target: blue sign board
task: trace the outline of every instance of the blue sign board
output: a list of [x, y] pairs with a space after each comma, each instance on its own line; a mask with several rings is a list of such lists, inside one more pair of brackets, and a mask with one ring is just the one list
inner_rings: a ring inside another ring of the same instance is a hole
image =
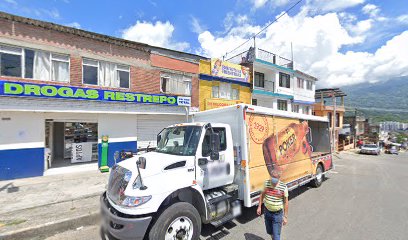
[[0, 96], [36, 97], [43, 98], [49, 98], [85, 100], [111, 102], [125, 102], [147, 104], [158, 104], [174, 106], [191, 106], [191, 97], [171, 96], [160, 94], [151, 94], [110, 90], [97, 89], [91, 88], [82, 88], [78, 87], [57, 85], [41, 84], [8, 81], [0, 80]]

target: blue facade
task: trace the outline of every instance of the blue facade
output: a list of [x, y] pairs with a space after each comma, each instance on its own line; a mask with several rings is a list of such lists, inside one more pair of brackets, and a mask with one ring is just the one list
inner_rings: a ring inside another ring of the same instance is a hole
[[44, 172], [44, 148], [27, 148], [25, 149], [12, 149], [0, 150], [0, 180], [7, 180], [19, 178], [24, 178], [31, 177], [42, 176]]
[[[109, 142], [108, 149], [108, 166], [111, 167], [115, 164], [114, 155], [115, 152], [118, 151], [123, 151], [121, 150], [136, 152], [137, 150], [137, 141], [129, 141], [125, 142]], [[99, 155], [98, 165], [100, 168], [101, 160], [101, 155], [102, 147], [102, 143], [99, 143], [98, 146], [98, 157]]]

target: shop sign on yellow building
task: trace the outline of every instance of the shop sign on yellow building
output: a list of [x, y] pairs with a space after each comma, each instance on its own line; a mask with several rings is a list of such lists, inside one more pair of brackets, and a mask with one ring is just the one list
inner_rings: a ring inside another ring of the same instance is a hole
[[232, 100], [214, 99], [206, 99], [205, 102], [205, 110], [208, 110], [223, 107], [234, 105], [240, 103], [242, 103], [242, 101], [238, 100]]
[[247, 67], [236, 64], [230, 63], [217, 58], [212, 58], [211, 61], [211, 75], [226, 78], [237, 81], [244, 82], [249, 82], [249, 68]]

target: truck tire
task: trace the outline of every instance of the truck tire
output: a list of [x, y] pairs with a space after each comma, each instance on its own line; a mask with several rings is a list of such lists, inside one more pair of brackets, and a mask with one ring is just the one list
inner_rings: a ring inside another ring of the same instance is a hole
[[196, 208], [192, 205], [188, 203], [184, 202], [178, 202], [165, 209], [154, 224], [150, 230], [149, 236], [149, 240], [166, 240], [170, 239], [185, 240], [195, 240], [199, 238], [201, 231], [201, 218]]
[[314, 180], [312, 182], [311, 180], [311, 185], [316, 188], [320, 187], [324, 179], [323, 168], [321, 164], [318, 164], [316, 170], [316, 175]]

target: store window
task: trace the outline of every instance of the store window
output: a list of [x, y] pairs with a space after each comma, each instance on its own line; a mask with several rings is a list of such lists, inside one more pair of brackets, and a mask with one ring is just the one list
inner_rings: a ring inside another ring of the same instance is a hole
[[182, 95], [191, 96], [191, 85], [192, 79], [191, 77], [179, 74], [167, 73], [165, 73], [161, 75], [161, 92], [165, 93], [174, 94], [178, 94]]
[[306, 80], [299, 78], [297, 78], [297, 88], [303, 89], [304, 87], [304, 81]]
[[281, 87], [290, 88], [290, 75], [285, 73], [280, 72], [279, 75], [279, 86]]
[[263, 73], [255, 72], [255, 77], [254, 75], [255, 79], [254, 84], [255, 87], [259, 87], [264, 88], [265, 77]]
[[70, 77], [69, 74], [69, 56], [65, 55], [57, 54], [45, 51], [36, 50], [2, 45], [0, 45], [0, 75], [5, 76], [26, 78], [46, 81], [69, 82]]
[[278, 100], [278, 109], [280, 110], [287, 111], [287, 106], [288, 108], [287, 104], [287, 101], [285, 100]]
[[226, 83], [220, 82], [218, 86], [213, 86], [212, 89], [212, 94], [213, 98], [219, 98], [231, 100], [239, 100], [239, 89], [235, 88], [233, 88], [231, 83]]
[[83, 59], [83, 83], [91, 85], [97, 85], [105, 87], [122, 88], [129, 88], [130, 84], [130, 66], [123, 65], [107, 62], [88, 59]]
[[293, 106], [292, 104], [292, 112], [299, 113], [299, 105], [294, 104]]
[[313, 82], [311, 81], [306, 81], [306, 89], [309, 90], [313, 90]]

